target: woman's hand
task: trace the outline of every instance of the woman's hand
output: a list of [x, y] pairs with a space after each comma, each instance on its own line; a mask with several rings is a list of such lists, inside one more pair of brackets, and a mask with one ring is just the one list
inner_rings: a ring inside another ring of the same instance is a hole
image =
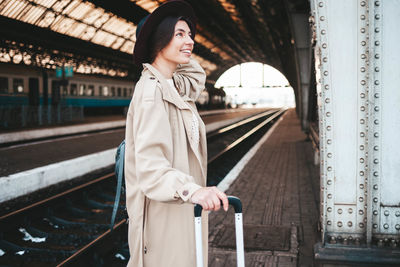
[[226, 194], [221, 191], [214, 186], [215, 187], [204, 187], [195, 191], [191, 198], [192, 203], [201, 205], [204, 211], [215, 211], [219, 210], [221, 205], [221, 201], [222, 201], [224, 210], [227, 211], [229, 205], [228, 200]]

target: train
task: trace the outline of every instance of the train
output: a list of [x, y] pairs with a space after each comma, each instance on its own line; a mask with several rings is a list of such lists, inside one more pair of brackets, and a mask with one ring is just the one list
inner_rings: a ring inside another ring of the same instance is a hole
[[[126, 109], [129, 105], [134, 89], [135, 82], [127, 78], [115, 77], [105, 77], [105, 76], [74, 73], [72, 77], [65, 78], [57, 77], [55, 69], [45, 69], [28, 66], [5, 63], [0, 63], [0, 107], [11, 106], [55, 106], [59, 105], [64, 106], [83, 107], [85, 111], [85, 115], [88, 113], [95, 113], [95, 114], [107, 112], [114, 113], [126, 112]], [[199, 109], [220, 108], [225, 106], [225, 94], [219, 90], [208, 86], [207, 90], [203, 91], [196, 103]]]

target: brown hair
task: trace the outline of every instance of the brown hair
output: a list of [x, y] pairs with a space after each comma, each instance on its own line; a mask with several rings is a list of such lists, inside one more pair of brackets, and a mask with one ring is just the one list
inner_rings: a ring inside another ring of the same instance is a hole
[[182, 20], [186, 22], [193, 33], [193, 24], [188, 18], [175, 16], [169, 16], [164, 18], [152, 34], [149, 40], [149, 63], [152, 63], [155, 59], [157, 55], [163, 48], [167, 46], [172, 39], [174, 35], [175, 27], [178, 21]]

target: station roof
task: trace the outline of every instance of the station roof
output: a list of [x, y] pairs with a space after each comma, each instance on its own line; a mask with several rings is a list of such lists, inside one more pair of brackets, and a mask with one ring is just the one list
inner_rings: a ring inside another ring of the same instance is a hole
[[[293, 41], [289, 12], [309, 12], [308, 0], [204, 0], [200, 1], [192, 0], [186, 0], [193, 6], [199, 21], [195, 39], [196, 43], [194, 53], [196, 58], [205, 69], [208, 75], [208, 82], [213, 83], [228, 68], [237, 64], [247, 62], [260, 62], [271, 65], [285, 74], [292, 84], [296, 78], [295, 73], [290, 66], [293, 62]], [[17, 23], [28, 24], [37, 31], [42, 31], [42, 39], [47, 33], [52, 32], [57, 33], [51, 36], [60, 46], [67, 47], [66, 39], [59, 36], [67, 36], [69, 41], [78, 46], [73, 48], [75, 53], [81, 48], [83, 53], [94, 53], [91, 57], [113, 57], [114, 61], [133, 67], [132, 56], [135, 40], [136, 25], [145, 16], [166, 0], [122, 0], [118, 1], [100, 0], [2, 0], [0, 4], [0, 17], [10, 19]], [[35, 38], [31, 32], [24, 32], [23, 39]], [[9, 30], [8, 36], [16, 35]], [[25, 27], [24, 31], [30, 28]]]

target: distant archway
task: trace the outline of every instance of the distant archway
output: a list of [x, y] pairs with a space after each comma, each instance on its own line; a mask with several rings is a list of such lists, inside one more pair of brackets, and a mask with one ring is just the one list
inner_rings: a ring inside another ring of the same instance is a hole
[[252, 62], [235, 65], [223, 73], [216, 81], [215, 87], [223, 89], [226, 94], [226, 102], [233, 107], [242, 106], [287, 107], [295, 107], [295, 97], [293, 89], [286, 78], [281, 72], [267, 64]]

